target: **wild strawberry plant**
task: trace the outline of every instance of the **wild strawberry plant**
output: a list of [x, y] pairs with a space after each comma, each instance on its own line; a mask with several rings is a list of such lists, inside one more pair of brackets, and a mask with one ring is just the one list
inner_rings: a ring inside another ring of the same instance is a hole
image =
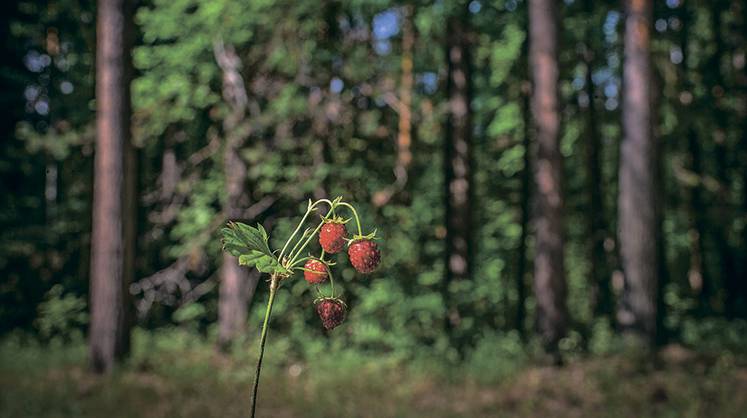
[[[335, 265], [328, 255], [339, 253], [347, 246], [347, 253], [351, 263], [358, 272], [365, 274], [373, 272], [380, 262], [380, 252], [374, 240], [376, 231], [365, 236], [355, 207], [339, 198], [333, 200], [321, 199], [314, 202], [309, 200], [306, 211], [298, 224], [281, 249], [273, 251], [269, 245], [269, 236], [260, 223], [256, 228], [239, 222], [229, 222], [226, 228], [222, 229], [224, 250], [237, 257], [240, 265], [256, 268], [259, 271], [270, 275], [269, 286], [269, 297], [260, 337], [260, 348], [252, 394], [251, 418], [255, 416], [257, 394], [264, 350], [273, 303], [278, 289], [285, 282], [292, 279], [296, 273], [302, 273], [308, 283], [315, 286], [319, 297], [314, 301], [316, 311], [320, 318], [325, 329], [332, 330], [344, 321], [347, 311], [347, 304], [335, 295], [334, 279], [331, 267]], [[349, 220], [341, 216], [346, 211], [350, 213], [356, 224], [358, 233], [349, 238], [346, 225]], [[304, 252], [316, 236], [321, 247], [320, 255], [316, 256]], [[322, 218], [315, 227], [303, 228], [315, 213]], [[330, 295], [325, 295], [319, 285], [329, 280]], [[326, 213], [321, 214], [326, 207]]]

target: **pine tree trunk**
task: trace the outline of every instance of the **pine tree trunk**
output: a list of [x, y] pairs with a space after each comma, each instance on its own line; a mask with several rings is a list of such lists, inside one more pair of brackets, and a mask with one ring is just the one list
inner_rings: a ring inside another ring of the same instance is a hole
[[525, 326], [527, 289], [526, 283], [527, 261], [527, 241], [529, 233], [530, 221], [531, 181], [532, 176], [531, 155], [530, 156], [531, 142], [530, 130], [531, 122], [530, 97], [531, 91], [530, 83], [527, 79], [522, 87], [522, 112], [524, 125], [523, 138], [524, 155], [523, 160], [524, 167], [521, 174], [520, 205], [520, 226], [521, 230], [517, 252], [517, 267], [515, 281], [515, 285], [517, 296], [517, 301], [514, 326], [523, 338], [526, 336]]
[[129, 63], [130, 46], [128, 41], [131, 24], [130, 7], [127, 0], [100, 0], [98, 4], [97, 34], [96, 87], [97, 119], [96, 151], [94, 163], [94, 187], [91, 256], [91, 318], [89, 336], [91, 364], [95, 372], [109, 372], [118, 358], [127, 353], [129, 340], [129, 321], [126, 303], [128, 282], [126, 277], [132, 275], [132, 260], [134, 256], [132, 219], [124, 219], [131, 215], [134, 203], [126, 197], [131, 191], [132, 177], [125, 183], [125, 160], [130, 146]]
[[[727, 316], [732, 318], [738, 316], [747, 317], [747, 255], [747, 227], [743, 227], [741, 235], [741, 243], [742, 257], [740, 277], [736, 277], [726, 282], [727, 294], [727, 303], [726, 310]], [[747, 161], [747, 109], [743, 109], [741, 115], [741, 134], [739, 152], [741, 161]], [[747, 43], [747, 5], [741, 4], [741, 28], [742, 30], [741, 39], [743, 43]], [[747, 104], [747, 65], [743, 67], [740, 79], [740, 84], [743, 90], [742, 99]], [[747, 218], [747, 189], [743, 187], [742, 194], [742, 216]], [[741, 181], [743, 185], [747, 185], [747, 170], [742, 169]]]
[[[237, 258], [224, 252], [220, 276], [219, 301], [219, 332], [218, 339], [220, 347], [225, 349], [238, 337], [242, 335], [246, 329], [247, 309], [248, 302], [253, 295], [257, 280], [256, 273], [251, 278], [247, 267], [239, 266]], [[247, 169], [236, 148], [228, 141], [224, 153], [224, 164], [226, 176], [226, 191], [227, 197], [224, 211], [228, 219], [235, 220], [242, 219], [242, 202], [245, 198], [244, 184], [247, 174]]]
[[[596, 316], [611, 316], [613, 304], [610, 281], [611, 274], [604, 243], [608, 236], [602, 190], [601, 149], [600, 133], [598, 128], [595, 98], [596, 92], [592, 77], [594, 54], [591, 43], [593, 34], [590, 28], [587, 32], [587, 42], [583, 56], [586, 71], [585, 88], [588, 101], [586, 112], [586, 151], [587, 181], [589, 193], [588, 198], [588, 228], [590, 240], [589, 254], [590, 270], [589, 275], [592, 288], [592, 301], [593, 311]], [[589, 17], [593, 16], [593, 6], [591, 0], [586, 0], [586, 10]]]
[[[709, 282], [705, 269], [706, 264], [704, 248], [705, 228], [705, 207], [703, 201], [703, 174], [701, 150], [698, 134], [694, 125], [693, 118], [686, 117], [680, 125], [682, 134], [687, 140], [688, 167], [691, 175], [694, 180], [693, 184], [689, 184], [688, 203], [689, 230], [688, 235], [690, 242], [690, 264], [688, 272], [688, 279], [691, 289], [699, 295], [699, 310], [702, 314], [708, 311]], [[681, 31], [681, 46], [683, 53], [682, 63], [678, 75], [680, 79], [680, 87], [684, 92], [691, 93], [693, 89], [691, 78], [691, 69], [689, 65], [689, 38], [692, 28], [692, 21], [696, 11], [691, 5], [683, 17], [683, 27]], [[685, 115], [689, 112], [696, 113], [703, 109], [689, 107], [690, 103], [680, 101], [679, 114]]]
[[623, 328], [645, 338], [649, 342], [654, 342], [656, 334], [657, 254], [657, 230], [655, 192], [654, 161], [655, 146], [652, 135], [651, 116], [652, 103], [651, 94], [652, 87], [650, 49], [652, 6], [651, 0], [626, 0], [625, 47], [623, 83], [623, 138], [620, 154], [618, 211], [621, 261], [625, 280], [618, 320]]
[[466, 24], [459, 16], [449, 20], [449, 33], [447, 49], [448, 69], [447, 92], [449, 100], [446, 127], [445, 155], [446, 217], [447, 230], [446, 237], [446, 247], [447, 282], [469, 278], [471, 271], [471, 200], [472, 196], [471, 183], [471, 137], [472, 131], [470, 101], [470, 62]]
[[[652, 136], [654, 144], [652, 157], [654, 169], [654, 195], [661, 197], [654, 200], [655, 231], [652, 239], [656, 244], [656, 290], [655, 299], [656, 313], [655, 325], [656, 329], [655, 338], [656, 345], [663, 346], [667, 341], [669, 337], [664, 326], [667, 312], [664, 297], [664, 290], [669, 281], [669, 269], [667, 259], [667, 242], [663, 227], [666, 210], [666, 193], [667, 195], [663, 157], [666, 153], [666, 141], [661, 140], [659, 130], [660, 126], [658, 112], [652, 110], [651, 116]], [[652, 78], [652, 94], [651, 99], [652, 109], [658, 109], [661, 96], [659, 86], [663, 85], [663, 81], [659, 78]]]
[[562, 168], [563, 163], [559, 146], [560, 120], [558, 90], [558, 18], [555, 0], [530, 0], [529, 5], [530, 31], [530, 44], [529, 57], [533, 83], [532, 108], [536, 133], [537, 148], [534, 168], [536, 187], [536, 212], [534, 221], [536, 232], [536, 243], [534, 269], [534, 289], [537, 306], [537, 326], [546, 349], [556, 354], [558, 341], [566, 334], [567, 325], [566, 290], [564, 263]]
[[445, 239], [446, 249], [445, 255], [446, 273], [444, 284], [444, 296], [448, 302], [446, 325], [454, 342], [459, 347], [463, 346], [462, 337], [451, 330], [458, 328], [467, 307], [453, 301], [451, 283], [462, 280], [467, 280], [471, 277], [473, 244], [471, 231], [472, 213], [472, 170], [471, 143], [472, 139], [471, 108], [471, 69], [467, 19], [468, 15], [466, 9], [448, 19], [448, 34], [446, 47], [447, 69], [447, 95], [448, 99], [447, 118], [445, 129], [444, 168], [446, 235]]
[[[719, 187], [715, 201], [715, 221], [712, 225], [713, 229], [713, 238], [717, 252], [719, 271], [727, 295], [726, 308], [728, 316], [734, 305], [732, 295], [738, 294], [737, 271], [736, 261], [729, 241], [729, 229], [731, 222], [726, 221], [734, 218], [734, 213], [730, 210], [731, 198], [731, 181], [729, 177], [728, 144], [728, 133], [729, 119], [725, 94], [727, 89], [722, 71], [722, 61], [725, 53], [724, 42], [722, 32], [724, 24], [721, 14], [729, 7], [727, 2], [718, 0], [711, 3], [711, 21], [714, 34], [715, 50], [708, 63], [707, 82], [712, 101], [710, 108], [712, 110], [714, 125], [712, 140], [715, 145], [716, 169], [715, 177], [718, 181]], [[710, 281], [703, 281], [701, 304], [708, 308], [705, 312], [710, 311], [711, 299], [719, 285]]]
[[[226, 198], [223, 209], [225, 216], [230, 220], [242, 220], [244, 210], [249, 204], [246, 188], [248, 169], [239, 152], [249, 133], [249, 127], [245, 119], [248, 100], [243, 79], [241, 75], [241, 62], [232, 45], [224, 45], [222, 40], [216, 40], [214, 47], [216, 60], [223, 73], [223, 97], [230, 110], [223, 123], [223, 129], [225, 137], [224, 152], [223, 156]], [[218, 340], [219, 348], [226, 349], [236, 338], [241, 336], [246, 328], [248, 305], [255, 291], [260, 275], [254, 270], [250, 273], [246, 267], [239, 266], [236, 258], [224, 252], [220, 276], [220, 282], [218, 307], [219, 313], [219, 327]]]

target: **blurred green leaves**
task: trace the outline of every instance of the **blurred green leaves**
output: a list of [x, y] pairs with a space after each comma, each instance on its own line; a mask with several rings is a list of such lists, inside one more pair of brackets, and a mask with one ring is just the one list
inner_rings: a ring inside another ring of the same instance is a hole
[[41, 337], [46, 340], [54, 338], [60, 338], [64, 341], [71, 341], [83, 338], [83, 329], [88, 322], [88, 316], [86, 303], [84, 298], [69, 293], [65, 294], [63, 285], [56, 284], [47, 293], [43, 302], [38, 305], [38, 316], [35, 323]]

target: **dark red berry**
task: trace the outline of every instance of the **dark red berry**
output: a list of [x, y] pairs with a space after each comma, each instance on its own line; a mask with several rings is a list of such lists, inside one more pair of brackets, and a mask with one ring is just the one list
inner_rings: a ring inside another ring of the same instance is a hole
[[368, 239], [362, 239], [356, 241], [351, 244], [348, 250], [348, 255], [352, 265], [359, 272], [365, 274], [373, 272], [380, 262], [380, 251], [379, 251], [376, 243]]
[[316, 310], [323, 323], [325, 329], [330, 330], [338, 326], [344, 321], [346, 314], [346, 306], [341, 300], [334, 298], [325, 298], [316, 303]]
[[316, 284], [324, 282], [327, 278], [328, 272], [325, 264], [318, 260], [310, 259], [305, 263], [304, 268], [304, 277], [307, 282], [311, 284]]
[[326, 222], [322, 227], [319, 233], [319, 242], [324, 251], [330, 254], [334, 254], [342, 251], [345, 245], [347, 236], [347, 231], [344, 223], [337, 222]]

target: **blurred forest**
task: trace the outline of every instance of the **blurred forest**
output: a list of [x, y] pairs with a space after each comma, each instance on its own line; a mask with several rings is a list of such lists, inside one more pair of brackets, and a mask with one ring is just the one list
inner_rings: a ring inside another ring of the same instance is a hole
[[744, 416], [747, 401], [747, 2], [725, 0], [474, 0], [470, 1], [324, 0], [20, 0], [0, 2], [2, 40], [0, 148], [0, 416], [239, 416], [245, 414], [258, 336], [268, 294], [267, 278], [240, 266], [222, 250], [219, 230], [229, 219], [262, 225], [272, 233], [271, 248], [280, 248], [305, 209], [307, 200], [344, 196], [378, 232], [383, 261], [375, 274], [362, 277], [344, 260], [336, 267], [350, 312], [344, 325], [325, 333], [313, 308], [314, 289], [297, 277], [282, 286], [274, 309], [261, 416], [496, 416], [500, 410], [511, 416]]

